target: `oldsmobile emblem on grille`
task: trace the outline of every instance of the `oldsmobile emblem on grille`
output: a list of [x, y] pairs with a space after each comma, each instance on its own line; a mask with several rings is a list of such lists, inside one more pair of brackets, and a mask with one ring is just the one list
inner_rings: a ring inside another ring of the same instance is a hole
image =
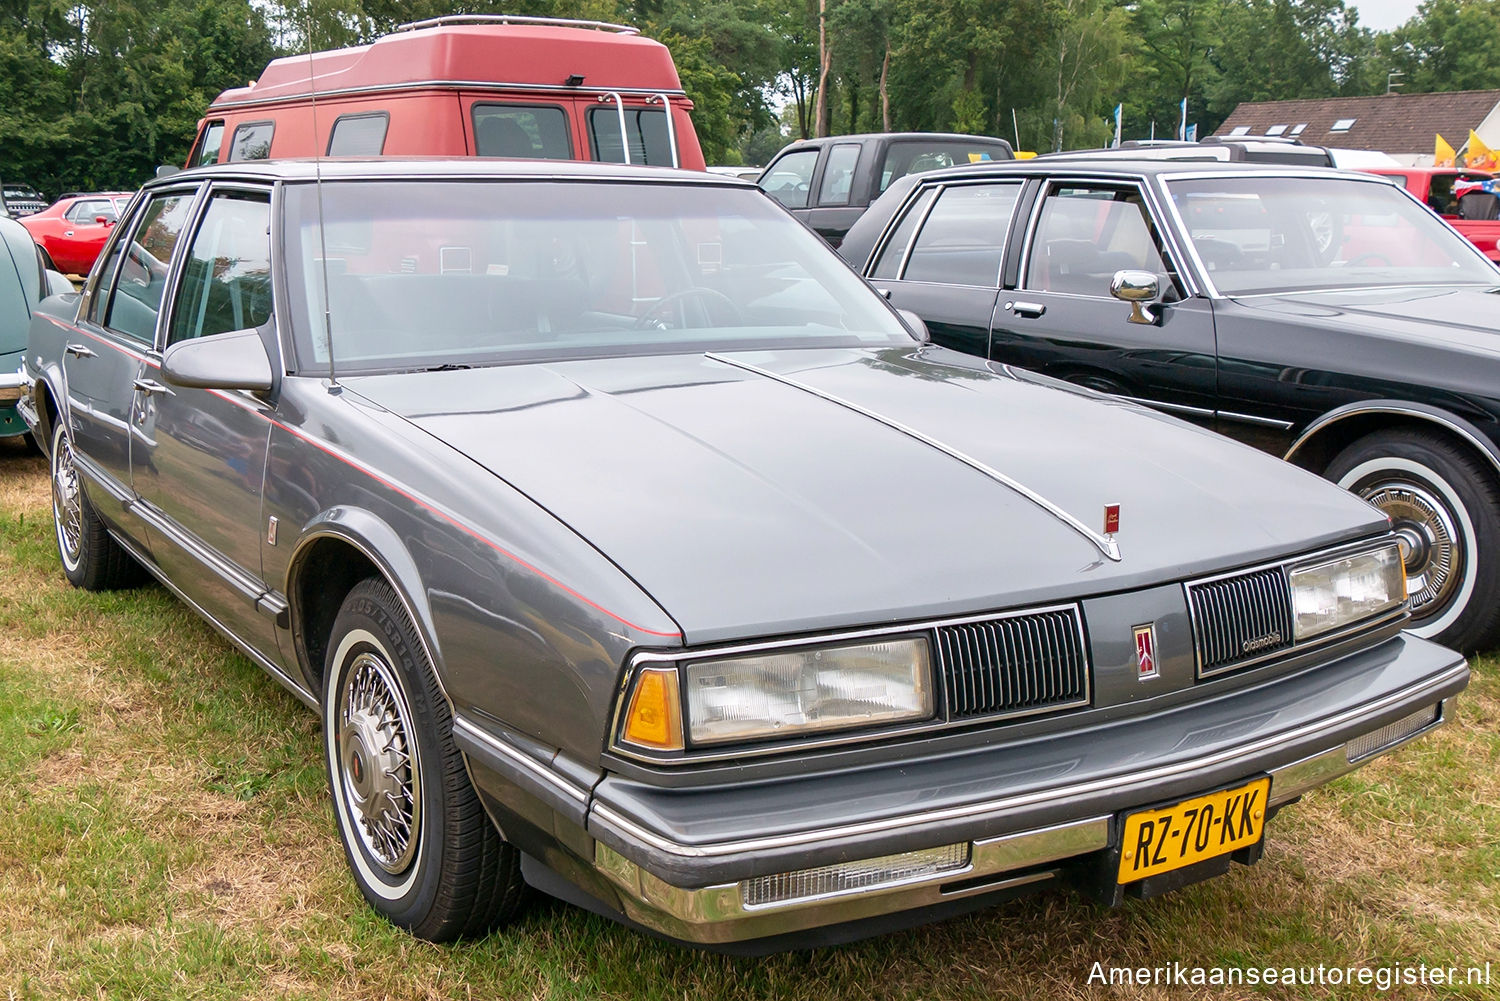
[[1274, 631], [1269, 633], [1243, 642], [1241, 646], [1242, 653], [1248, 654], [1279, 645], [1284, 641], [1280, 631]]
[[1138, 672], [1138, 680], [1147, 680], [1159, 676], [1155, 647], [1154, 622], [1134, 627], [1133, 631], [1135, 640]]

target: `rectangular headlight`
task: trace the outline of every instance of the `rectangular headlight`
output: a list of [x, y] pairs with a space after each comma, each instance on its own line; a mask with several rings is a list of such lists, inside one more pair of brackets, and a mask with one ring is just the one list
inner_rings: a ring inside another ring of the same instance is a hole
[[1406, 598], [1404, 565], [1398, 545], [1394, 543], [1386, 547], [1310, 566], [1294, 568], [1290, 573], [1293, 602], [1295, 639], [1300, 642], [1373, 616], [1396, 607]]
[[685, 674], [687, 724], [691, 742], [702, 744], [799, 735], [837, 729], [928, 718], [933, 714], [933, 691], [930, 649], [926, 638], [910, 637], [863, 643], [786, 649], [753, 655], [689, 662]]

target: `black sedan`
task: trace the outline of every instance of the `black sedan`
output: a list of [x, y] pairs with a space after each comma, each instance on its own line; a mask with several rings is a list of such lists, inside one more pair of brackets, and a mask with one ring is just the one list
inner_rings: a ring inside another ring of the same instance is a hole
[[922, 316], [937, 343], [1148, 404], [1279, 455], [1352, 489], [1388, 514], [1402, 540], [1416, 633], [1468, 650], [1500, 642], [1500, 312], [1500, 270], [1419, 202], [1381, 178], [1316, 169], [1231, 163], [1128, 162], [1064, 158], [940, 171], [899, 181], [851, 230], [840, 251], [898, 306]]

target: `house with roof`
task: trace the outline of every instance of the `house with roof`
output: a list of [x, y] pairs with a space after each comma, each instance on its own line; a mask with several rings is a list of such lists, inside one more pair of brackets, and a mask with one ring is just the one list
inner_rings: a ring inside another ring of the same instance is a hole
[[1215, 132], [1215, 136], [1286, 136], [1310, 144], [1337, 148], [1385, 152], [1405, 165], [1432, 165], [1436, 135], [1441, 135], [1456, 148], [1462, 147], [1471, 129], [1491, 148], [1500, 148], [1500, 90], [1461, 91], [1253, 102], [1241, 102]]

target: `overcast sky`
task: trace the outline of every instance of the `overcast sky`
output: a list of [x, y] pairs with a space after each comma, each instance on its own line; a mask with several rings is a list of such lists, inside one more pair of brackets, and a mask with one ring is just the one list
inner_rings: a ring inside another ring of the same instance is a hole
[[1419, 0], [1353, 0], [1347, 4], [1358, 10], [1360, 25], [1375, 30], [1388, 30], [1399, 25], [1415, 14]]

